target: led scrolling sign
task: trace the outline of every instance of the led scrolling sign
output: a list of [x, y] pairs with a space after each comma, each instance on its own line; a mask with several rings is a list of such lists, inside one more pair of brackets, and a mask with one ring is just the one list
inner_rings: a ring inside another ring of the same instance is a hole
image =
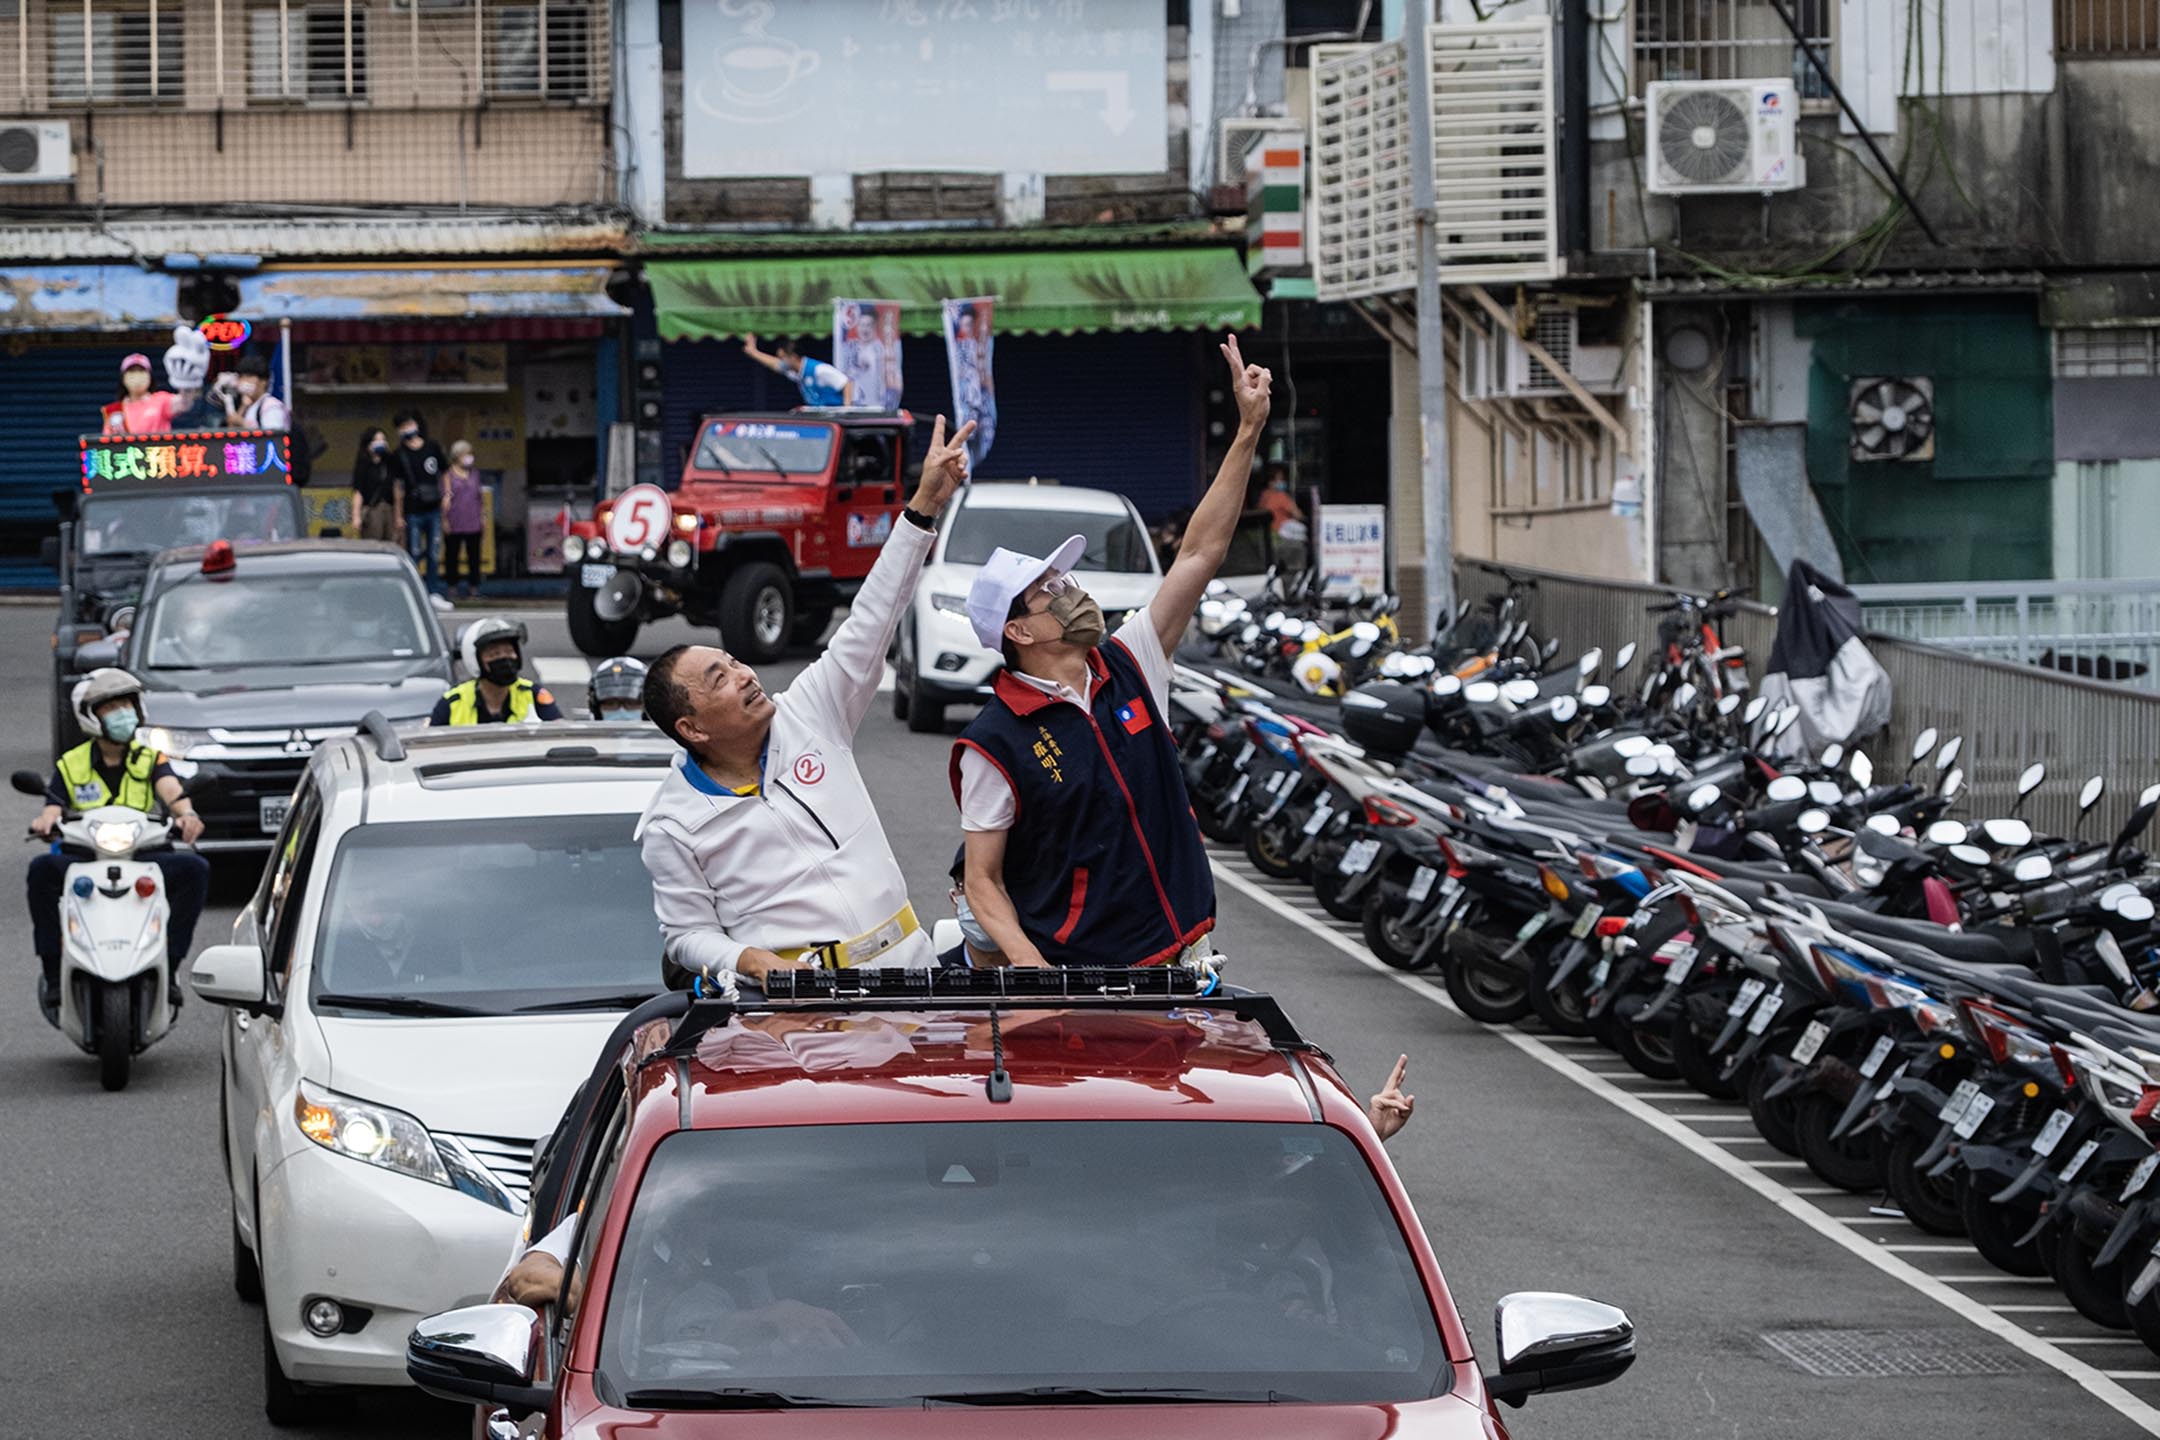
[[161, 436], [81, 436], [82, 489], [90, 493], [102, 488], [152, 487], [168, 482], [240, 480], [292, 482], [288, 431], [237, 430], [227, 431], [178, 432]]

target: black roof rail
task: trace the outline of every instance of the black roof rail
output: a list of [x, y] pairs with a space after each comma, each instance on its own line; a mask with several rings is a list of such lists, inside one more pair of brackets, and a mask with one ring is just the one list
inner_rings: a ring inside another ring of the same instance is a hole
[[402, 740], [387, 717], [380, 710], [371, 710], [362, 719], [358, 729], [371, 739], [378, 757], [385, 762], [398, 762], [406, 759], [406, 751]]

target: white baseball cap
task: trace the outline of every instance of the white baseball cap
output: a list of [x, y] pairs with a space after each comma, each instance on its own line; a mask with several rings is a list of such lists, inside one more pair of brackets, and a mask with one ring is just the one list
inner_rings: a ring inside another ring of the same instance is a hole
[[999, 650], [1013, 602], [1032, 585], [1050, 573], [1068, 573], [1081, 556], [1086, 545], [1082, 535], [1072, 535], [1047, 558], [1034, 557], [1002, 547], [996, 548], [978, 571], [970, 587], [967, 602], [968, 618], [977, 637], [986, 648]]

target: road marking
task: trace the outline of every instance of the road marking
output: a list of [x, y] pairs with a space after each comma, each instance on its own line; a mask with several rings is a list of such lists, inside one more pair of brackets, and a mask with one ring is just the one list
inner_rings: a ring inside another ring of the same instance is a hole
[[531, 662], [540, 684], [551, 688], [568, 689], [575, 688], [581, 692], [590, 683], [591, 665], [584, 660], [572, 657], [539, 656]]
[[1752, 1122], [1752, 1116], [1744, 1112], [1695, 1113], [1671, 1113], [1668, 1118], [1683, 1122], [1707, 1122], [1714, 1123], [1737, 1122]]
[[1883, 1225], [1909, 1225], [1909, 1221], [1903, 1216], [1887, 1217], [1867, 1216], [1837, 1218], [1846, 1225], [1864, 1226]]
[[1743, 1145], [1769, 1145], [1768, 1141], [1759, 1136], [1722, 1136], [1718, 1137], [1708, 1137], [1711, 1144], [1732, 1146]]
[[[2061, 1347], [2069, 1344], [2122, 1342], [2080, 1337], [2040, 1337], [1889, 1251], [1972, 1251], [1966, 1246], [1880, 1246], [1760, 1171], [1803, 1165], [1800, 1161], [1748, 1161], [1729, 1154], [1640, 1097], [1606, 1081], [1541, 1040], [1506, 1027], [1481, 1027], [1489, 1034], [1663, 1135], [1821, 1236], [1978, 1327], [2065, 1375], [2149, 1435], [2160, 1436], [2160, 1411], [2099, 1370]], [[1442, 990], [1417, 974], [1398, 971], [1258, 885], [1210, 861], [1219, 879], [1262, 907], [1291, 920], [1362, 965], [1460, 1018], [1461, 1013]]]
[[1899, 1253], [1950, 1253], [1970, 1256], [1973, 1252], [1970, 1245], [1927, 1243], [1891, 1243], [1874, 1247], [1880, 1250]]
[[1997, 1304], [1989, 1307], [1999, 1313], [2078, 1313], [2075, 1307], [2067, 1304]]
[[1944, 1274], [1934, 1277], [1946, 1283], [2030, 1285], [2041, 1285], [2052, 1286], [2056, 1283], [2053, 1278], [2046, 1275], [2035, 1277], [2000, 1274]]
[[2112, 1379], [2145, 1380], [2160, 1380], [2160, 1371], [2109, 1370], [2101, 1373]]

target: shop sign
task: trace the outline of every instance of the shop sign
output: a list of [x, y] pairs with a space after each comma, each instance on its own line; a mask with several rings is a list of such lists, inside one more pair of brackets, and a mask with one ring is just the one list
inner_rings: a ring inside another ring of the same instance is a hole
[[154, 436], [84, 436], [79, 440], [84, 491], [240, 480], [272, 480], [290, 484], [290, 435], [282, 431], [203, 431]]
[[1327, 504], [1320, 506], [1316, 530], [1318, 541], [1318, 567], [1325, 597], [1346, 597], [1354, 593], [1374, 597], [1386, 591], [1386, 508], [1380, 505]]
[[251, 322], [221, 314], [204, 317], [196, 327], [212, 351], [223, 353], [239, 350], [247, 344], [252, 334]]

